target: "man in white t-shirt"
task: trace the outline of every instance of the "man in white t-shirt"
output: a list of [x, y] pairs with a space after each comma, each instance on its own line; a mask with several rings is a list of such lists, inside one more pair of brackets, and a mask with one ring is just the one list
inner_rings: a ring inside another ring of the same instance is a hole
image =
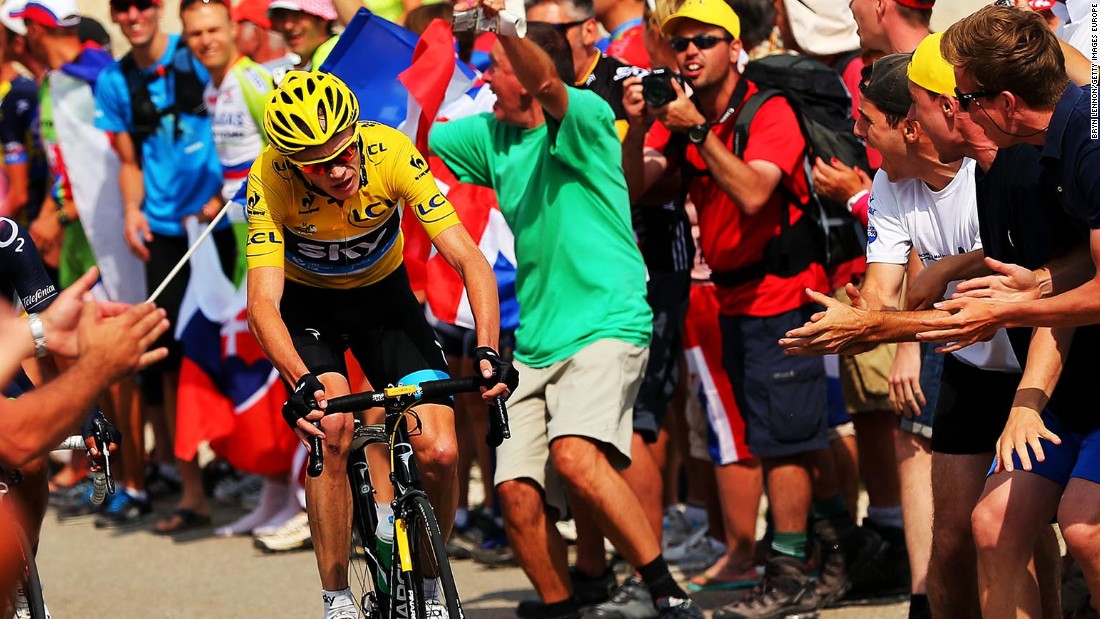
[[[983, 271], [974, 179], [974, 160], [968, 159], [944, 164], [918, 122], [905, 116], [911, 104], [906, 71], [911, 54], [887, 56], [877, 62], [864, 89], [856, 131], [883, 154], [883, 166], [874, 179], [869, 207], [867, 274], [863, 289], [854, 297], [858, 310], [816, 293], [813, 298], [827, 307], [827, 311], [780, 342], [793, 353], [856, 352], [881, 341], [916, 341], [915, 334], [923, 329], [920, 319], [943, 314], [938, 311], [873, 311], [901, 309], [899, 303], [910, 253], [916, 252], [924, 269], [918, 281], [930, 277], [947, 285], [933, 286], [951, 295], [957, 281]], [[976, 564], [969, 516], [981, 493], [997, 439], [1004, 426], [1019, 379], [1020, 366], [1003, 329], [991, 340], [945, 356], [930, 445], [932, 450], [933, 540], [928, 587], [933, 616], [944, 614], [979, 617]]]

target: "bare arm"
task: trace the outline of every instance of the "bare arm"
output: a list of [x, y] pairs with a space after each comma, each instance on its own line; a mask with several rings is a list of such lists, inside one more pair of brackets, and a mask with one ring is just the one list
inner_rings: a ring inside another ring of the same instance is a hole
[[[75, 364], [54, 380], [14, 400], [0, 399], [0, 464], [14, 468], [42, 455], [75, 431], [100, 392], [118, 379], [165, 357], [167, 350], [145, 351], [169, 326], [164, 311], [150, 304], [134, 306], [118, 316], [104, 318], [101, 308], [95, 301], [85, 300], [81, 308], [78, 326], [79, 353]], [[21, 337], [14, 348], [22, 352], [27, 348]]]
[[125, 239], [132, 253], [144, 261], [149, 260], [149, 252], [145, 244], [152, 241], [152, 236], [147, 219], [142, 211], [142, 205], [144, 201], [144, 187], [143, 174], [138, 161], [139, 154], [130, 134], [124, 132], [114, 134], [113, 144], [120, 159], [119, 183], [123, 201]]
[[555, 67], [549, 56], [537, 45], [530, 40], [500, 35], [499, 39], [518, 79], [525, 89], [534, 96], [547, 114], [561, 121], [567, 112], [569, 101], [568, 93], [565, 85], [558, 75]]
[[247, 284], [247, 307], [249, 328], [268, 357], [284, 379], [291, 385], [295, 385], [309, 371], [294, 347], [292, 339], [279, 311], [279, 303], [282, 297], [284, 286], [284, 270], [277, 267], [256, 267], [248, 271]]
[[622, 164], [632, 204], [647, 193], [664, 174], [668, 165], [664, 154], [652, 149], [645, 148], [645, 140], [649, 124], [649, 119], [643, 97], [641, 77], [632, 76], [623, 81], [623, 106], [628, 118], [628, 129], [623, 141], [622, 148], [623, 153]]
[[1004, 429], [996, 444], [997, 463], [995, 469], [1011, 471], [1015, 468], [1013, 454], [1018, 454], [1024, 470], [1031, 470], [1032, 465], [1028, 447], [1039, 462], [1045, 459], [1041, 438], [1059, 444], [1061, 439], [1044, 426], [1041, 415], [1047, 404], [1060, 377], [1073, 336], [1074, 328], [1040, 329], [1035, 330], [1030, 343], [1027, 362]]
[[978, 277], [988, 274], [989, 270], [984, 261], [984, 250], [978, 249], [972, 251], [942, 258], [926, 267], [910, 280], [906, 303], [906, 308], [916, 310], [929, 309], [934, 303], [943, 299], [950, 282]]
[[1061, 39], [1057, 39], [1061, 47], [1065, 60], [1065, 66], [1066, 72], [1071, 81], [1075, 84], [1082, 87], [1091, 84], [1091, 61], [1079, 51]]
[[4, 200], [3, 214], [10, 216], [18, 215], [28, 200], [28, 165], [25, 161], [21, 163], [11, 163], [4, 165], [4, 171], [8, 177], [8, 193]]

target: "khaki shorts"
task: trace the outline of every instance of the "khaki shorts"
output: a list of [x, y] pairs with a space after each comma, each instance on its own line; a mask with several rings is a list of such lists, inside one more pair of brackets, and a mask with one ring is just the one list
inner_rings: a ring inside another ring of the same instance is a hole
[[[889, 380], [890, 372], [896, 352], [896, 344], [881, 344], [866, 352], [856, 355], [840, 355], [839, 374], [844, 402], [849, 415], [864, 412], [893, 411], [889, 398], [890, 385]], [[838, 289], [834, 296], [843, 303], [851, 303], [844, 289]]]
[[621, 470], [630, 464], [633, 407], [648, 360], [648, 349], [616, 339], [603, 339], [586, 346], [569, 358], [544, 368], [531, 368], [517, 361], [515, 365], [520, 375], [520, 383], [508, 403], [511, 437], [498, 447], [494, 484], [517, 479], [530, 479], [543, 489], [545, 502], [562, 516], [568, 512], [563, 482], [552, 468], [549, 446], [553, 440], [567, 436], [580, 436], [593, 439], [602, 444], [611, 464]]

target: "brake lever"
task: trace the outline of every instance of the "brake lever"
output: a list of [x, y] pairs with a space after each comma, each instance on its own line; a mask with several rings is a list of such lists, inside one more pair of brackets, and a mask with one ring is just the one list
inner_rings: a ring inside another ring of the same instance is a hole
[[105, 426], [106, 420], [98, 419], [93, 422], [94, 427], [93, 434], [93, 439], [103, 458], [106, 487], [108, 494], [114, 495], [115, 491], [115, 484], [111, 470], [110, 461], [110, 432]]

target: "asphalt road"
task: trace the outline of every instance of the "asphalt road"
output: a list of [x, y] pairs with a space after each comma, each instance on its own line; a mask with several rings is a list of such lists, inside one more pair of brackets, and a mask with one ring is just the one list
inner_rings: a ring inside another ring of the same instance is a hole
[[[96, 530], [90, 519], [58, 523], [51, 512], [44, 527], [39, 562], [47, 603], [54, 618], [97, 617], [124, 619], [152, 619], [319, 618], [321, 603], [312, 552], [266, 555], [252, 548], [251, 538], [214, 538], [208, 532], [187, 534], [174, 538], [157, 536], [151, 532], [151, 520], [143, 526], [123, 531]], [[517, 568], [486, 569], [469, 561], [454, 562], [459, 588], [469, 615], [478, 619], [501, 619], [513, 617], [517, 602], [534, 595], [523, 573]], [[821, 616], [827, 619], [902, 619], [907, 615], [905, 604], [825, 610]], [[721, 594], [707, 594], [695, 598], [704, 608], [713, 609], [730, 600]], [[233, 520], [243, 512], [220, 508], [215, 514], [216, 525]]]

